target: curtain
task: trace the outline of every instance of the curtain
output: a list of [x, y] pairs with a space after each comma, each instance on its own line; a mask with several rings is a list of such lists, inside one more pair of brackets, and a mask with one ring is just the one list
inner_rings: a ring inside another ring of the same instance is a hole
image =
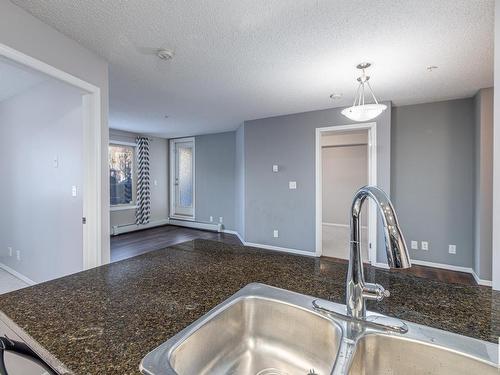
[[136, 221], [136, 225], [149, 223], [151, 198], [150, 193], [150, 166], [149, 139], [146, 137], [142, 137], [138, 136], [136, 140], [137, 144], [137, 198]]

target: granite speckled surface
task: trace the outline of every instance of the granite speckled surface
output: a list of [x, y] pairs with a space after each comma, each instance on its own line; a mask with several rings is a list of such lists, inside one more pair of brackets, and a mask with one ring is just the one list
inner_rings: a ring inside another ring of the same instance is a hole
[[[0, 296], [0, 310], [9, 318], [24, 330], [24, 337], [37, 342], [73, 374], [139, 374], [138, 365], [143, 356], [247, 284], [253, 282], [259, 282], [343, 303], [345, 296], [346, 265], [322, 259], [297, 256], [204, 240], [194, 240], [189, 242], [48, 282]], [[365, 273], [369, 281], [378, 282], [391, 291], [391, 297], [380, 303], [370, 303], [369, 309], [410, 321], [497, 343], [500, 332], [500, 293], [484, 287], [474, 287], [428, 280], [397, 272], [371, 268]]]

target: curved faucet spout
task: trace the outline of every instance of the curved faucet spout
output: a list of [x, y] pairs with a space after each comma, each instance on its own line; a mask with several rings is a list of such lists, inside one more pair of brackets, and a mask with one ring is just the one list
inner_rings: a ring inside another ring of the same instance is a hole
[[407, 268], [411, 267], [411, 263], [405, 240], [403, 235], [393, 206], [386, 194], [380, 189], [374, 186], [365, 186], [358, 190], [355, 194], [351, 208], [350, 217], [351, 236], [350, 237], [350, 255], [347, 280], [346, 301], [348, 315], [363, 320], [366, 316], [365, 300], [370, 299], [379, 301], [390, 295], [381, 285], [377, 284], [366, 283], [364, 279], [363, 266], [361, 255], [360, 232], [360, 216], [362, 205], [367, 197], [373, 199], [382, 217], [388, 265], [392, 268]]

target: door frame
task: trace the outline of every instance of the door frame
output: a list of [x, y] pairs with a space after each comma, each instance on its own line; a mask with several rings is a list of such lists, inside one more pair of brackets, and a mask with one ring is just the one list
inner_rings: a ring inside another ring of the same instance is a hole
[[101, 166], [101, 120], [102, 116], [101, 91], [99, 87], [56, 68], [48, 64], [0, 43], [0, 55], [20, 64], [64, 82], [83, 91], [82, 100], [84, 166], [83, 175], [83, 190], [82, 197], [83, 205], [82, 220], [86, 223], [82, 225], [83, 239], [82, 257], [84, 270], [102, 265], [102, 255], [101, 218], [103, 198], [101, 193], [102, 189]]
[[[368, 185], [377, 185], [377, 133], [376, 122], [355, 124], [331, 126], [316, 128], [315, 139], [315, 180], [316, 187], [315, 191], [316, 211], [315, 209], [316, 217], [315, 223], [316, 235], [316, 256], [322, 256], [322, 242], [323, 238], [322, 229], [322, 172], [322, 156], [321, 137], [324, 132], [368, 130]], [[368, 261], [373, 264], [376, 263], [377, 255], [377, 215], [375, 203], [369, 200], [368, 221], [368, 241], [369, 245], [368, 254], [369, 258]]]
[[[186, 137], [180, 138], [169, 139], [170, 161], [169, 165], [170, 169], [170, 177], [169, 186], [170, 206], [169, 218], [181, 220], [195, 221], [196, 211], [195, 207], [196, 195], [196, 184], [195, 180], [196, 172], [196, 153], [195, 148], [196, 146], [195, 137]], [[180, 215], [175, 215], [175, 203], [176, 199], [175, 194], [175, 176], [176, 166], [175, 143], [183, 143], [185, 142], [192, 142], [193, 146], [193, 162], [192, 160], [193, 170], [193, 214], [191, 217]]]

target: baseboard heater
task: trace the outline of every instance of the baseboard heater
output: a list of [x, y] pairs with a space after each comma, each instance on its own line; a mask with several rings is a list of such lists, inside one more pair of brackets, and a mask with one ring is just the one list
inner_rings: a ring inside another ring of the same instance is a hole
[[147, 224], [127, 224], [116, 226], [112, 226], [111, 229], [111, 235], [113, 236], [134, 231], [151, 228], [155, 227], [169, 224], [169, 219], [162, 219], [164, 220], [159, 220], [151, 222]]
[[169, 224], [174, 225], [191, 228], [198, 229], [214, 231], [218, 232], [222, 232], [223, 228], [223, 225], [218, 223], [209, 223], [192, 221], [186, 220], [174, 219], [170, 218], [169, 220]]

